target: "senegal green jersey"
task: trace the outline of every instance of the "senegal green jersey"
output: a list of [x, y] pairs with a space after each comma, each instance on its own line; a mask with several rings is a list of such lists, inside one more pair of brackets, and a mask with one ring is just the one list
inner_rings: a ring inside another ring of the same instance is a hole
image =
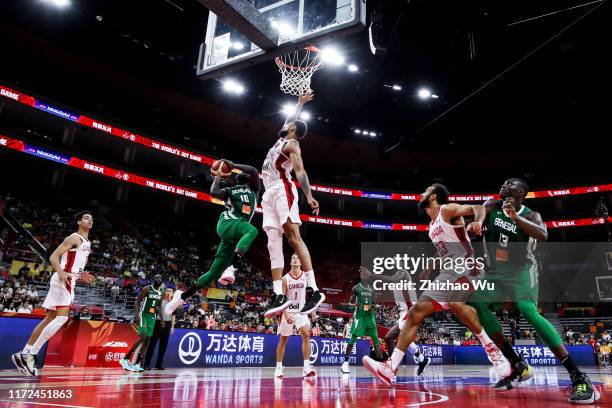
[[225, 219], [243, 219], [250, 222], [255, 212], [257, 204], [256, 199], [256, 194], [249, 188], [245, 186], [234, 186], [226, 189], [226, 197], [225, 204], [226, 210], [220, 215]]
[[141, 308], [140, 311], [144, 313], [157, 314], [159, 305], [162, 299], [162, 287], [161, 285], [157, 291], [152, 285], [147, 286], [148, 290], [148, 294], [147, 295], [141, 304]]
[[373, 315], [373, 287], [364, 285], [361, 283], [359, 283], [353, 287], [352, 293], [356, 300], [356, 305], [354, 314], [355, 318], [360, 318], [368, 316]]
[[[537, 241], [525, 233], [500, 207], [494, 210], [489, 217], [485, 238], [487, 245], [487, 251], [491, 270], [497, 270], [502, 271], [508, 269], [516, 270], [517, 267], [532, 265], [536, 263], [534, 252]], [[517, 214], [524, 217], [533, 211], [523, 205]]]

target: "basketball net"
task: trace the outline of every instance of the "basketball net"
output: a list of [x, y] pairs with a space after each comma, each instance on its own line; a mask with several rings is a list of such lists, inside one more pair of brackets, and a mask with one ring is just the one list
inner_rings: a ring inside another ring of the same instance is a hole
[[301, 96], [311, 91], [311, 79], [315, 72], [323, 66], [320, 57], [320, 52], [316, 47], [313, 46], [295, 51], [276, 58], [275, 61], [278, 67], [282, 77], [281, 81], [280, 88], [284, 93], [297, 96]]

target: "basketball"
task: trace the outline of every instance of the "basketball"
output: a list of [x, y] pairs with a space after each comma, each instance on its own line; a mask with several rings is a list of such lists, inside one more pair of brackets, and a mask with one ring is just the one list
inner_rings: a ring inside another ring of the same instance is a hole
[[212, 164], [211, 169], [211, 174], [214, 176], [228, 177], [230, 175], [232, 170], [231, 166], [229, 166], [227, 162], [223, 160], [217, 160]]

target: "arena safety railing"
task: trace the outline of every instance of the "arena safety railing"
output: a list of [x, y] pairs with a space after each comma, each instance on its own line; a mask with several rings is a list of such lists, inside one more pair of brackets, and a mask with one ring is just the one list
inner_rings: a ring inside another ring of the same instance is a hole
[[[216, 158], [191, 151], [138, 134], [63, 108], [58, 108], [47, 102], [4, 86], [0, 85], [0, 96], [79, 124], [122, 139], [181, 158], [210, 166]], [[412, 193], [387, 192], [381, 191], [377, 192], [315, 184], [310, 185], [314, 191], [335, 195], [385, 200], [416, 201], [421, 200], [421, 195]], [[541, 198], [567, 196], [612, 191], [612, 184], [587, 186], [530, 192], [526, 198]], [[454, 195], [449, 198], [457, 202], [476, 202], [499, 198], [499, 194], [473, 194]]]
[[[161, 191], [177, 196], [223, 205], [221, 201], [213, 198], [207, 193], [193, 189], [171, 184], [166, 182], [124, 171], [73, 156], [69, 156], [30, 144], [22, 140], [0, 135], [0, 147], [6, 148], [79, 169], [118, 180], [122, 182], [136, 184], [144, 187]], [[311, 223], [327, 225], [338, 227], [347, 227], [367, 229], [426, 232], [429, 224], [413, 224], [391, 223], [380, 221], [355, 220], [300, 214], [302, 221]], [[584, 226], [605, 224], [605, 217], [588, 218], [554, 221], [546, 221], [546, 225], [550, 228], [563, 228]], [[261, 207], [256, 211], [261, 214]], [[612, 222], [612, 217], [607, 221]]]

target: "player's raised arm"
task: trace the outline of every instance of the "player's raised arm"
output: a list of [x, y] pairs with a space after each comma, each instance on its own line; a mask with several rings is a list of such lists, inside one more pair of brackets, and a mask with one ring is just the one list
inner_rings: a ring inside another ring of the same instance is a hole
[[72, 234], [63, 241], [55, 250], [50, 256], [49, 259], [51, 265], [62, 283], [65, 284], [67, 279], [67, 273], [62, 269], [60, 260], [63, 255], [71, 249], [80, 245], [80, 239], [76, 234]]
[[221, 180], [222, 180], [221, 176], [215, 176], [215, 177], [212, 184], [210, 189], [210, 193], [213, 197], [221, 200], [225, 200], [226, 194], [227, 194], [226, 189], [220, 187]]
[[237, 164], [227, 161], [228, 164], [233, 168], [235, 168], [249, 175], [250, 179], [249, 184], [250, 189], [257, 193], [259, 192], [260, 186], [260, 180], [258, 170], [252, 166], [244, 164]]
[[303, 95], [298, 98], [298, 102], [295, 109], [295, 112], [287, 118], [284, 124], [283, 128], [288, 127], [286, 126], [292, 122], [293, 122], [299, 118], [302, 109], [305, 104], [313, 100], [315, 94], [311, 91]]
[[466, 231], [481, 235], [482, 233], [482, 226], [486, 217], [487, 211], [483, 205], [473, 205], [469, 204], [465, 205], [453, 203], [443, 206], [443, 218], [451, 220], [458, 217], [469, 216], [474, 216], [475, 220], [466, 227]]
[[301, 155], [301, 150], [298, 143], [294, 142], [295, 143], [287, 143], [285, 147], [285, 152], [290, 158], [298, 181], [302, 190], [306, 196], [309, 205], [311, 206], [313, 214], [318, 215], [319, 213], [319, 202], [313, 198], [312, 193], [307, 174], [305, 170]]
[[515, 223], [529, 236], [539, 241], [546, 241], [548, 237], [547, 228], [539, 213], [534, 211], [531, 212], [524, 217], [518, 214], [515, 207], [514, 198], [510, 197], [505, 199], [502, 208]]

